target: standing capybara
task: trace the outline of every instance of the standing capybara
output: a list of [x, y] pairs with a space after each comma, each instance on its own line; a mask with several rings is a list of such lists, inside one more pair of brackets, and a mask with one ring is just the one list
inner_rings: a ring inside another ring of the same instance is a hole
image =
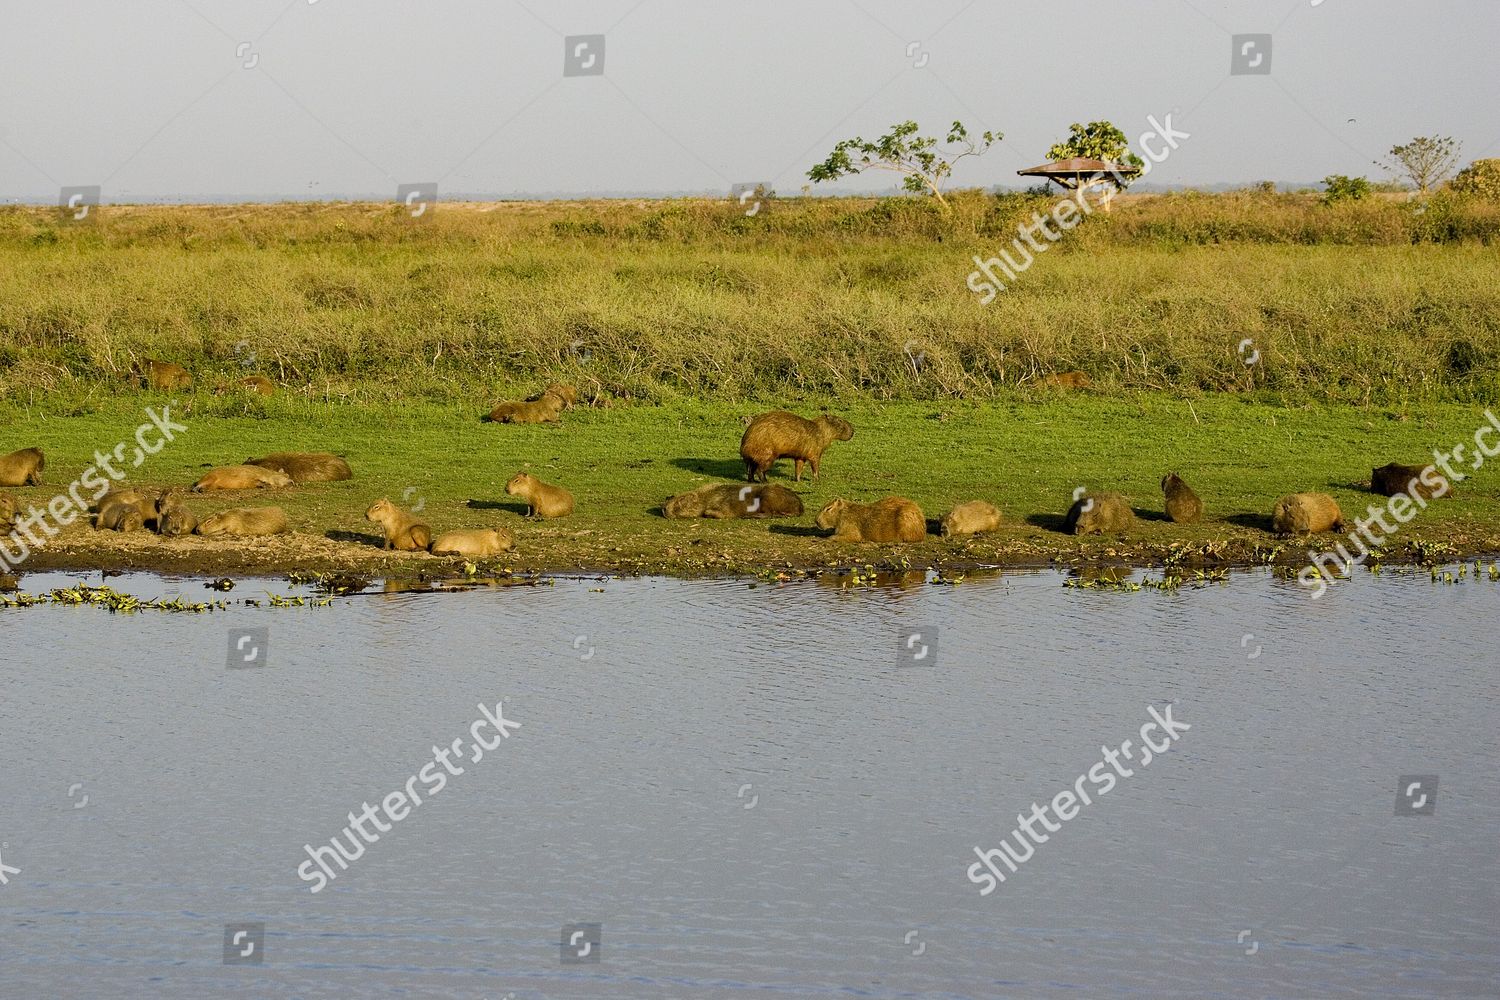
[[1087, 374], [1079, 371], [1066, 372], [1049, 374], [1042, 379], [1042, 384], [1049, 387], [1067, 389], [1086, 389], [1092, 386], [1091, 380]]
[[146, 388], [159, 391], [187, 391], [192, 389], [193, 379], [190, 373], [183, 367], [174, 363], [147, 359], [145, 363], [141, 380]]
[[385, 536], [384, 548], [388, 550], [417, 551], [428, 549], [432, 541], [431, 528], [412, 514], [398, 508], [387, 499], [383, 498], [368, 508], [366, 519], [381, 525]]
[[1311, 492], [1286, 495], [1276, 503], [1273, 512], [1273, 530], [1279, 535], [1305, 534], [1329, 531], [1344, 531], [1344, 523], [1341, 511], [1335, 500], [1327, 494]]
[[285, 474], [295, 483], [344, 481], [352, 478], [352, 471], [345, 460], [330, 453], [274, 453], [260, 458], [246, 460], [245, 465], [274, 470]]
[[192, 486], [192, 492], [265, 488], [283, 488], [292, 485], [292, 478], [282, 471], [251, 465], [240, 465], [213, 469]]
[[242, 378], [228, 383], [220, 383], [213, 390], [214, 395], [219, 396], [230, 390], [236, 390], [268, 397], [274, 395], [277, 386], [270, 379], [259, 375]]
[[1403, 492], [1426, 500], [1451, 495], [1451, 486], [1446, 477], [1441, 474], [1433, 464], [1423, 467], [1391, 463], [1372, 470], [1371, 491], [1389, 498]]
[[577, 388], [570, 384], [554, 383], [549, 385], [541, 392], [529, 398], [528, 402], [540, 401], [544, 395], [555, 395], [561, 400], [564, 409], [569, 410], [574, 409], [577, 399]]
[[493, 529], [461, 530], [444, 533], [432, 541], [430, 548], [431, 554], [480, 558], [499, 555], [514, 549], [515, 541], [513, 533], [504, 527]]
[[200, 536], [230, 535], [235, 536], [258, 536], [280, 534], [290, 531], [285, 513], [278, 507], [238, 508], [214, 514], [199, 523], [196, 530]]
[[736, 484], [709, 484], [668, 499], [663, 506], [664, 517], [675, 519], [703, 517], [721, 519], [800, 516], [804, 509], [800, 498], [792, 491], [777, 484], [740, 485]]
[[198, 523], [196, 517], [183, 505], [181, 497], [176, 491], [168, 489], [162, 492], [155, 501], [155, 527], [158, 534], [168, 537], [175, 537], [192, 534], [196, 530]]
[[45, 469], [45, 457], [39, 448], [28, 448], [0, 457], [0, 486], [24, 486], [41, 484], [40, 473]]
[[970, 535], [997, 530], [1002, 522], [1002, 515], [996, 507], [988, 502], [976, 500], [960, 504], [940, 519], [940, 532], [942, 536]]
[[109, 495], [102, 500], [95, 518], [94, 527], [98, 530], [112, 530], [122, 532], [141, 530], [145, 527], [146, 516], [145, 509], [140, 502], [117, 495]]
[[1171, 521], [1178, 523], [1195, 523], [1201, 519], [1203, 510], [1202, 502], [1195, 492], [1174, 472], [1170, 472], [1160, 481], [1165, 499], [1165, 513]]
[[516, 474], [506, 485], [506, 494], [522, 497], [528, 504], [528, 514], [546, 519], [563, 517], [572, 514], [574, 509], [574, 498], [570, 492], [561, 487], [544, 483], [530, 474], [522, 472]]
[[888, 497], [869, 505], [857, 504], [841, 499], [836, 499], [827, 504], [816, 517], [816, 524], [820, 528], [833, 530], [831, 537], [834, 541], [856, 542], [920, 542], [926, 537], [926, 519], [919, 506], [910, 500], [899, 497]]
[[1087, 494], [1075, 501], [1066, 514], [1064, 531], [1075, 535], [1117, 533], [1135, 525], [1135, 516], [1128, 502], [1118, 493]]
[[804, 461], [810, 465], [813, 479], [818, 479], [820, 461], [823, 451], [835, 440], [847, 441], [852, 439], [855, 430], [847, 421], [824, 413], [815, 420], [808, 420], [786, 411], [773, 411], [755, 416], [742, 437], [740, 453], [746, 464], [748, 480], [766, 482], [768, 474], [778, 459], [785, 457], [794, 458], [795, 480], [799, 482]]
[[559, 415], [564, 406], [563, 398], [553, 393], [548, 392], [542, 394], [537, 400], [529, 401], [500, 403], [489, 414], [488, 421], [503, 423], [531, 423], [554, 422], [559, 421]]

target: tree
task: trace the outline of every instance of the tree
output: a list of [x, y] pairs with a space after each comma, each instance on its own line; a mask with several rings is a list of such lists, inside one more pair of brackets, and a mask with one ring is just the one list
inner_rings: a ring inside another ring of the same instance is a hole
[[1002, 133], [985, 131], [978, 142], [971, 139], [964, 124], [954, 121], [945, 141], [949, 149], [939, 149], [937, 138], [917, 136], [918, 126], [913, 120], [895, 126], [875, 142], [868, 142], [859, 137], [839, 142], [825, 161], [812, 167], [806, 175], [815, 183], [834, 180], [872, 170], [889, 170], [903, 175], [902, 187], [908, 192], [932, 194], [946, 212], [950, 209], [941, 189], [957, 162], [965, 157], [983, 155], [993, 143], [1003, 138]]
[[1324, 179], [1325, 190], [1324, 195], [1324, 203], [1330, 204], [1345, 200], [1361, 200], [1371, 192], [1371, 185], [1367, 178], [1342, 175], [1330, 175]]
[[1490, 159], [1476, 160], [1459, 172], [1450, 183], [1450, 188], [1458, 193], [1490, 200], [1500, 200], [1500, 159]]
[[1406, 144], [1393, 146], [1386, 161], [1376, 161], [1376, 165], [1399, 177], [1405, 177], [1416, 187], [1419, 193], [1425, 195], [1451, 173], [1458, 160], [1460, 144], [1450, 137], [1416, 137]]
[[1133, 174], [1144, 165], [1144, 161], [1130, 150], [1125, 134], [1108, 120], [1092, 122], [1087, 125], [1072, 123], [1068, 139], [1050, 147], [1047, 153], [1049, 161], [1080, 157], [1128, 166], [1132, 169], [1129, 173], [1122, 171], [1105, 178], [1098, 178], [1084, 183], [1080, 189], [1108, 184], [1121, 191], [1133, 178]]

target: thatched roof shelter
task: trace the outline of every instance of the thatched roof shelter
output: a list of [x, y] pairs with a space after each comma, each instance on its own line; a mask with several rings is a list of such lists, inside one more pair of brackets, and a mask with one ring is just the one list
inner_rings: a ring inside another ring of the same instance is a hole
[[1018, 171], [1018, 175], [1043, 177], [1056, 182], [1066, 190], [1076, 190], [1110, 178], [1126, 178], [1138, 176], [1142, 168], [1126, 163], [1117, 163], [1082, 157], [1075, 157], [1051, 162], [1023, 170]]

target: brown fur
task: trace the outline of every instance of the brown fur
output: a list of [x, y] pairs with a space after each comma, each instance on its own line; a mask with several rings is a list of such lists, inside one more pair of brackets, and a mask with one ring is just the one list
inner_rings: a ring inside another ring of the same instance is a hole
[[192, 389], [193, 379], [190, 373], [183, 367], [174, 363], [151, 360], [145, 362], [142, 383], [146, 388], [159, 391], [187, 391]]
[[976, 500], [961, 504], [942, 517], [940, 523], [940, 534], [944, 536], [969, 535], [997, 530], [1002, 522], [1002, 516], [999, 510], [988, 502]]
[[888, 497], [869, 505], [857, 504], [841, 499], [832, 500], [818, 514], [816, 521], [818, 527], [832, 530], [832, 539], [836, 541], [855, 542], [920, 542], [926, 537], [926, 519], [918, 505], [907, 499], [899, 497]]
[[462, 530], [444, 533], [431, 542], [430, 551], [435, 555], [451, 555], [472, 558], [480, 558], [499, 555], [515, 548], [515, 539], [513, 533], [504, 527], [494, 529]]
[[213, 390], [214, 395], [222, 395], [229, 390], [239, 390], [267, 397], [274, 395], [277, 386], [272, 381], [262, 376], [252, 376], [226, 383], [220, 383]]
[[776, 484], [761, 485], [709, 484], [668, 499], [662, 507], [666, 518], [695, 518], [702, 517], [722, 519], [801, 516], [804, 510], [801, 499], [791, 490]]
[[502, 402], [493, 409], [488, 418], [491, 422], [510, 423], [530, 423], [557, 422], [565, 400], [552, 393], [543, 393], [537, 400], [520, 402]]
[[41, 473], [45, 467], [45, 456], [39, 448], [28, 448], [0, 457], [0, 486], [24, 486], [41, 484]]
[[155, 529], [161, 536], [174, 537], [193, 534], [198, 524], [196, 517], [183, 505], [181, 496], [175, 490], [164, 490], [158, 497], [155, 503]]
[[[1403, 493], [1428, 499], [1452, 495], [1451, 485], [1446, 477], [1432, 465], [1424, 467], [1392, 463], [1372, 470], [1371, 491], [1387, 497]], [[1423, 481], [1424, 474], [1428, 481]]]
[[548, 386], [540, 393], [530, 398], [527, 402], [536, 402], [546, 395], [555, 395], [561, 400], [564, 409], [570, 410], [574, 409], [577, 399], [577, 390], [575, 386], [569, 384], [553, 383]]
[[1091, 378], [1085, 373], [1078, 371], [1065, 372], [1049, 374], [1042, 379], [1042, 384], [1049, 387], [1067, 389], [1086, 389], [1092, 386]]
[[1195, 523], [1202, 519], [1203, 507], [1201, 500], [1193, 490], [1174, 472], [1170, 472], [1160, 481], [1165, 500], [1165, 513], [1170, 520], [1177, 523]]
[[428, 549], [432, 541], [431, 527], [413, 515], [397, 507], [387, 499], [383, 498], [368, 508], [366, 519], [381, 525], [385, 536], [384, 548], [388, 550], [417, 551]]
[[1304, 534], [1328, 531], [1344, 531], [1344, 522], [1340, 508], [1332, 497], [1322, 493], [1308, 492], [1285, 496], [1277, 502], [1273, 511], [1273, 530], [1280, 535]]
[[199, 523], [196, 530], [200, 536], [232, 535], [237, 536], [259, 536], [285, 533], [290, 531], [285, 513], [278, 507], [232, 509], [214, 514]]
[[98, 530], [112, 530], [122, 532], [144, 529], [146, 518], [142, 505], [126, 501], [117, 496], [104, 499], [95, 518], [94, 527]]
[[810, 465], [813, 479], [818, 479], [821, 454], [835, 440], [847, 441], [852, 439], [855, 430], [847, 421], [824, 413], [815, 420], [808, 420], [786, 411], [773, 411], [755, 416], [742, 437], [740, 453], [746, 464], [748, 480], [766, 482], [768, 474], [778, 459], [788, 456], [794, 460], [795, 480], [799, 482], [804, 461]]
[[292, 485], [291, 477], [278, 470], [249, 465], [240, 465], [213, 469], [192, 486], [192, 492], [265, 488], [282, 488]]
[[574, 498], [570, 492], [561, 487], [544, 483], [530, 474], [522, 472], [516, 474], [506, 485], [507, 494], [522, 497], [528, 504], [528, 513], [547, 519], [568, 516], [574, 512]]
[[1128, 502], [1119, 493], [1091, 493], [1079, 498], [1068, 511], [1065, 520], [1065, 531], [1074, 535], [1118, 533], [1134, 525], [1137, 520]]
[[14, 528], [14, 520], [16, 512], [16, 502], [13, 496], [9, 494], [0, 494], [0, 536], [9, 534]]
[[352, 478], [352, 471], [346, 461], [330, 453], [274, 453], [257, 459], [246, 459], [245, 465], [278, 471], [288, 476], [295, 483], [344, 481]]
[[145, 493], [130, 487], [122, 487], [110, 480], [107, 484], [107, 490], [95, 500], [90, 509], [96, 512], [102, 509], [107, 502], [113, 501], [134, 504], [144, 510], [153, 502], [148, 499]]

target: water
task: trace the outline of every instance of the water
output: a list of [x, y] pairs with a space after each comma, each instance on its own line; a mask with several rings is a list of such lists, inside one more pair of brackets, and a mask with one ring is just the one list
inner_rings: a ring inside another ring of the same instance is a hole
[[[1208, 589], [1133, 594], [1069, 590], [1050, 572], [939, 586], [836, 588], [815, 582], [749, 587], [743, 581], [581, 580], [453, 594], [363, 594], [317, 608], [116, 616], [92, 607], [0, 610], [3, 797], [0, 895], [0, 995], [7, 997], [626, 997], [1495, 996], [1500, 979], [1496, 661], [1492, 636], [1500, 585], [1367, 575], [1319, 600], [1257, 572]], [[1034, 802], [1048, 802], [1149, 720], [1148, 705], [1190, 725], [1172, 748], [1092, 800], [988, 896], [966, 875], [976, 848], [995, 848]], [[498, 701], [519, 728], [464, 768], [408, 812], [318, 894], [296, 869], [363, 808], [402, 788], [453, 738], [471, 756], [471, 725]], [[1432, 815], [1395, 816], [1400, 775], [1438, 775]], [[256, 965], [224, 965], [225, 924], [263, 922]], [[265, 627], [264, 667], [227, 670], [231, 629]], [[210, 596], [189, 584], [132, 576], [108, 582], [129, 593]], [[601, 961], [563, 964], [563, 928], [598, 922], [600, 940], [576, 939]], [[918, 666], [896, 665], [907, 631], [930, 649]], [[288, 585], [242, 581], [233, 600]], [[34, 593], [71, 579], [36, 575], [24, 581]]]

